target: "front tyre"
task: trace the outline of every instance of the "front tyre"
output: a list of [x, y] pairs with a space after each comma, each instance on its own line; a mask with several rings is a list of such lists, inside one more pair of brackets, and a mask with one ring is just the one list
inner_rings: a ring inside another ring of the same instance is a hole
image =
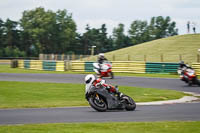
[[134, 111], [136, 108], [136, 104], [134, 100], [130, 97], [126, 95], [125, 95], [121, 97], [123, 98], [121, 99], [124, 99], [125, 103], [124, 101], [125, 107], [125, 109], [128, 111]]
[[105, 112], [107, 109], [107, 105], [105, 101], [103, 100], [105, 99], [103, 99], [97, 95], [95, 96], [90, 97], [88, 101], [91, 107], [96, 110], [100, 112]]

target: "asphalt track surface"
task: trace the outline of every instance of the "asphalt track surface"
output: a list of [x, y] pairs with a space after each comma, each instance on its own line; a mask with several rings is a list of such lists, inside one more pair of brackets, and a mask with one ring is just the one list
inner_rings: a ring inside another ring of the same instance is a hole
[[[120, 121], [166, 121], [164, 120], [173, 121], [183, 120], [190, 121], [200, 121], [200, 103], [195, 102], [193, 103], [175, 104], [167, 105], [141, 106], [137, 106], [136, 111], [119, 111], [97, 112], [89, 107], [78, 107], [56, 108], [28, 109], [0, 109], [0, 124], [15, 124], [38, 123], [52, 123], [75, 122], [97, 122]], [[131, 77], [118, 77], [118, 76], [114, 79], [106, 79], [107, 83], [115, 85], [119, 85], [133, 86], [153, 88], [167, 89], [171, 89], [181, 91], [193, 92], [200, 93], [200, 87], [194, 86], [190, 87], [185, 84], [178, 79], [169, 79], [153, 78]], [[44, 82], [67, 83], [84, 83], [85, 74], [16, 74], [0, 73], [0, 81], [14, 81], [37, 82]], [[119, 89], [123, 92], [123, 88]]]

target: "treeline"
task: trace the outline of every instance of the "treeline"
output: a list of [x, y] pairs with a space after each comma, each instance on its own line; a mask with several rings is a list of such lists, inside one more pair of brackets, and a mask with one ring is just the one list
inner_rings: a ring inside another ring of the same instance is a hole
[[8, 18], [5, 22], [0, 18], [0, 57], [28, 57], [32, 56], [36, 57], [41, 53], [48, 54], [52, 53], [57, 54], [82, 54], [86, 55], [91, 53], [90, 49], [92, 46], [96, 46], [95, 50], [95, 54], [102, 52], [106, 52], [130, 46], [149, 41], [161, 38], [172, 36], [178, 34], [178, 30], [176, 27], [176, 23], [172, 21], [169, 16], [165, 17], [160, 16], [151, 18], [150, 22], [139, 20], [133, 21], [129, 28], [128, 33], [125, 33], [125, 28], [124, 24], [120, 24], [113, 29], [112, 35], [108, 35], [106, 25], [102, 24], [100, 28], [92, 28], [88, 25], [86, 25], [86, 32], [81, 34], [77, 32], [77, 26], [75, 22], [72, 17], [72, 14], [67, 12], [67, 10], [59, 10], [55, 12], [40, 7], [33, 10], [27, 10], [23, 12], [22, 18], [18, 21], [13, 21]]

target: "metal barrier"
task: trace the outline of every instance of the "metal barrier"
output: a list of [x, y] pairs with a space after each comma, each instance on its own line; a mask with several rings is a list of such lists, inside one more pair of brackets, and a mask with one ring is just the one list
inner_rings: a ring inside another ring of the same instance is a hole
[[194, 63], [193, 62], [192, 67], [196, 72], [197, 75], [200, 75], [200, 63]]
[[71, 64], [71, 69], [72, 71], [83, 72], [85, 71], [85, 62], [83, 61], [72, 61]]
[[52, 71], [56, 71], [56, 61], [43, 61], [43, 70]]
[[38, 60], [31, 60], [30, 63], [30, 69], [39, 70], [43, 70], [42, 67], [42, 62], [44, 61]]
[[[93, 72], [93, 63], [95, 62], [76, 61], [70, 61], [72, 62], [66, 61], [51, 61], [43, 60], [45, 61], [39, 60], [18, 60], [18, 66], [19, 68], [32, 69], [38, 70], [57, 71], [63, 71], [70, 70], [76, 72]], [[176, 73], [179, 66], [179, 64], [177, 63], [157, 63], [153, 62], [133, 61], [113, 61], [112, 64], [112, 71], [114, 72], [133, 73]], [[200, 63], [193, 63], [192, 66], [196, 71], [199, 76], [200, 74]]]
[[30, 69], [30, 60], [24, 60], [24, 68], [26, 69]]
[[94, 72], [93, 67], [93, 63], [95, 62], [85, 62], [84, 68], [85, 66], [85, 72]]
[[176, 73], [179, 66], [179, 64], [177, 63], [160, 63], [150, 62], [146, 62], [146, 73]]
[[0, 62], [0, 64], [10, 64], [11, 62], [11, 60], [9, 60], [1, 59]]
[[56, 71], [65, 71], [65, 62], [63, 61], [56, 61]]
[[121, 72], [136, 73], [145, 73], [145, 62], [139, 61], [113, 61], [112, 64], [112, 71], [115, 72]]
[[64, 61], [50, 61], [34, 60], [18, 60], [18, 68], [32, 69], [36, 70], [40, 70], [55, 71], [65, 71], [65, 65]]
[[18, 60], [18, 68], [24, 68], [24, 60]]
[[[129, 61], [113, 61], [112, 64], [112, 71], [115, 72], [121, 72], [138, 73], [145, 73], [145, 62]], [[71, 70], [74, 71], [80, 71], [89, 72], [93, 72], [93, 63], [95, 62], [91, 62], [77, 61], [72, 61], [71, 64]]]

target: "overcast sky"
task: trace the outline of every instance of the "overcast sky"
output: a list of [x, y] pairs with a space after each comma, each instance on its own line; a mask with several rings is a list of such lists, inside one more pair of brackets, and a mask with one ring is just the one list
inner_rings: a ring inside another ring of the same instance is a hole
[[70, 13], [72, 13], [74, 19], [77, 25], [78, 32], [83, 33], [87, 23], [93, 28], [99, 28], [105, 23], [109, 33], [111, 34], [114, 27], [116, 27], [120, 23], [124, 23], [126, 30], [129, 29], [131, 23], [135, 20], [145, 20], [149, 21], [153, 16], [164, 16], [162, 17], [170, 16], [173, 22], [175, 21], [179, 30], [179, 34], [186, 34], [186, 25], [188, 21], [196, 23], [196, 30], [199, 34], [200, 30], [200, 0], [0, 0], [0, 18], [4, 20], [4, 21], [8, 18], [12, 20], [17, 21], [22, 17], [22, 12], [25, 10], [31, 10], [37, 7], [43, 7], [47, 10], [49, 9], [54, 11], [66, 9]]

